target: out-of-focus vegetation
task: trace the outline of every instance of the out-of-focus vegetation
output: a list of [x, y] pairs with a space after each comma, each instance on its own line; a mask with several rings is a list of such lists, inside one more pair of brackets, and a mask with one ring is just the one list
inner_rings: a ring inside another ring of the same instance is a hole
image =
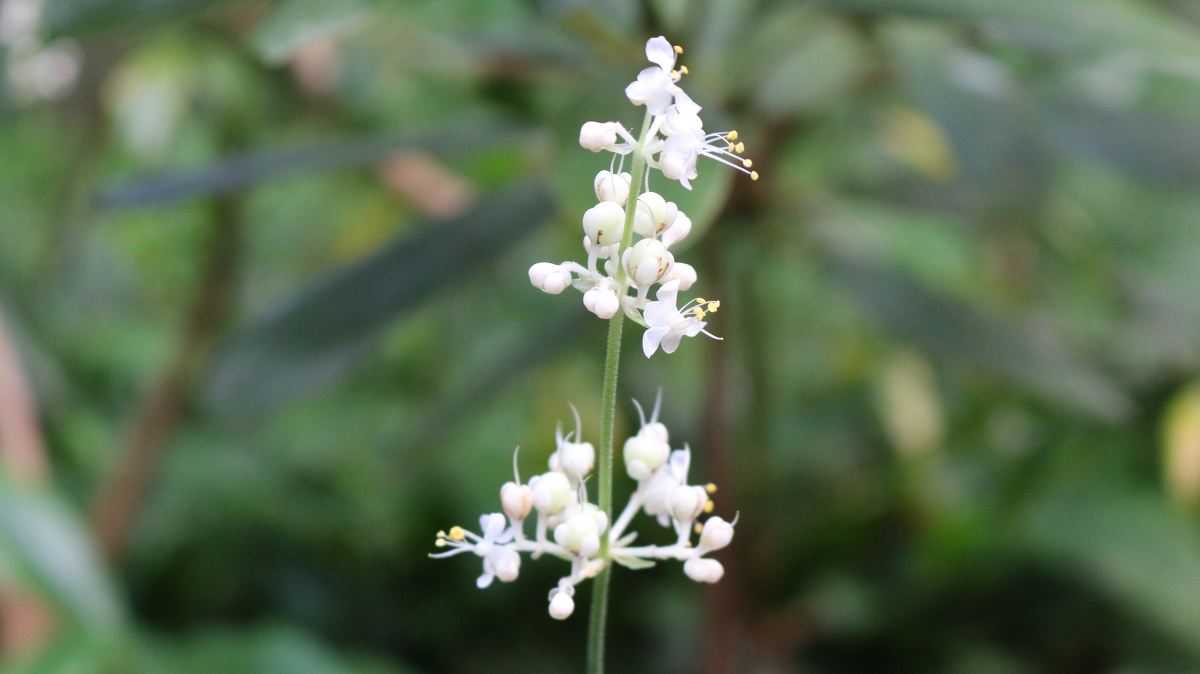
[[577, 305], [531, 289], [524, 272], [533, 262], [574, 258], [594, 173], [608, 164], [575, 143], [584, 120], [640, 120], [621, 92], [642, 66], [644, 39], [661, 33], [685, 47], [689, 91], [714, 129], [738, 128], [763, 179], [754, 183], [709, 162], [692, 192], [655, 183], [696, 221], [688, 258], [701, 272], [700, 294], [723, 301], [711, 327], [725, 342], [690, 340], [673, 356], [642, 360], [633, 330], [627, 344], [622, 399], [666, 390], [665, 422], [695, 450], [698, 474], [719, 483], [717, 513], [742, 516], [721, 584], [702, 589], [670, 567], [615, 575], [610, 640], [613, 672], [1170, 673], [1200, 669], [1200, 1], [1190, 0], [428, 0], [0, 0], [0, 302], [4, 326], [31, 384], [51, 469], [22, 468], [20, 388], [0, 384], [0, 427], [7, 477], [0, 487], [0, 640], [8, 672], [391, 674], [414, 672], [568, 672], [581, 670], [586, 616], [550, 621], [544, 594], [561, 570], [553, 559], [525, 565], [519, 581], [476, 590], [477, 561], [430, 562], [434, 531], [496, 509], [515, 444], [525, 476], [543, 466], [572, 400], [595, 436], [604, 326]]

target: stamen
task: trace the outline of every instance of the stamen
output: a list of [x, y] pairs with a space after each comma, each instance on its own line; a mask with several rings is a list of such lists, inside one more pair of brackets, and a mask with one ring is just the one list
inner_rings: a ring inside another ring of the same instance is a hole
[[734, 148], [737, 153], [741, 153], [744, 151], [745, 147], [744, 148], [744, 143], [740, 142], [738, 142]]
[[751, 179], [754, 180], [758, 180], [759, 176], [759, 175], [756, 171], [752, 171], [750, 174]]
[[448, 537], [453, 540], [460, 541], [465, 538], [465, 533], [463, 529], [458, 526], [453, 526], [450, 531]]
[[690, 74], [689, 73], [689, 71], [687, 67], [683, 65], [681, 65], [679, 69], [679, 73], [680, 72], [684, 75]]
[[700, 523], [696, 523], [693, 528], [694, 532], [697, 534], [701, 534], [703, 529], [703, 527]]
[[753, 164], [752, 160], [748, 159], [744, 159], [742, 163], [744, 167], [748, 168], [752, 166]]
[[687, 548], [691, 548], [692, 546], [692, 544], [690, 540], [684, 543], [684, 547]]
[[719, 310], [720, 305], [720, 301], [714, 301], [708, 303], [707, 311], [710, 313], [714, 313]]
[[706, 315], [704, 311], [699, 306], [692, 308], [692, 313], [695, 315], [697, 319], [703, 321]]
[[727, 137], [730, 140], [737, 140], [738, 136], [738, 132], [736, 130], [732, 130], [728, 132]]
[[705, 490], [708, 494], [712, 494], [716, 492], [718, 488], [714, 483], [709, 483], [705, 486]]
[[672, 81], [677, 81], [681, 78], [681, 74], [679, 70], [672, 70], [669, 74]]
[[712, 513], [714, 509], [715, 505], [712, 500], [707, 500], [702, 510], [706, 513]]
[[446, 541], [442, 538], [437, 538], [435, 541], [435, 547], [439, 547], [439, 548], [447, 546], [446, 545]]
[[682, 54], [683, 53], [683, 49], [680, 45], [677, 45], [673, 46], [674, 51], [678, 54]]

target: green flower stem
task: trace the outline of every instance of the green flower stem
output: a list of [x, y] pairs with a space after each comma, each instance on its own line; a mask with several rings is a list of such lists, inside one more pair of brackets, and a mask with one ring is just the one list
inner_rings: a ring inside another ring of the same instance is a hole
[[[613, 522], [612, 494], [617, 385], [622, 333], [625, 316], [623, 304], [610, 322], [608, 334], [601, 406], [601, 423], [598, 472], [598, 505], [607, 514], [609, 523]], [[611, 561], [594, 579], [587, 648], [587, 674], [603, 674], [608, 595], [611, 577]], [[624, 299], [629, 283], [621, 263], [621, 253], [632, 245], [633, 224], [638, 199], [645, 176], [647, 165], [644, 149], [653, 116], [647, 112], [633, 155], [632, 175], [621, 244], [615, 255], [617, 266], [617, 278], [622, 285], [617, 296]], [[602, 538], [600, 555], [608, 558], [609, 542], [607, 531]]]

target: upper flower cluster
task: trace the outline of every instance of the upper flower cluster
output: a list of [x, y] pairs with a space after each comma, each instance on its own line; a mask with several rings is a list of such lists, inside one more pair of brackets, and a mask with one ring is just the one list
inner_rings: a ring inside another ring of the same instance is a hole
[[[486, 588], [497, 578], [507, 583], [518, 578], [522, 552], [529, 552], [534, 559], [546, 553], [571, 562], [571, 570], [549, 593], [549, 614], [559, 620], [573, 614], [575, 586], [603, 570], [611, 561], [635, 569], [653, 566], [656, 559], [682, 560], [685, 575], [698, 582], [715, 583], [725, 574], [721, 563], [705, 556], [730, 544], [735, 526], [718, 516], [710, 516], [701, 524], [698, 520], [713, 510], [714, 485], [699, 486], [686, 483], [692, 453], [687, 447], [671, 451], [668, 430], [658, 419], [661, 395], [648, 422], [636, 400], [641, 426], [637, 434], [625, 441], [623, 453], [627, 472], [638, 484], [622, 514], [611, 524], [605, 512], [588, 500], [586, 484], [596, 459], [593, 444], [581, 440], [581, 423], [576, 412], [576, 429], [563, 436], [561, 424], [556, 435], [556, 450], [549, 459], [549, 470], [522, 484], [514, 462], [514, 481], [504, 484], [499, 493], [503, 512], [481, 515], [479, 535], [457, 526], [436, 535], [435, 546], [450, 549], [430, 557], [444, 557], [471, 552], [482, 558], [483, 572], [477, 579], [477, 587]], [[656, 518], [660, 525], [674, 529], [675, 544], [631, 546], [637, 534], [624, 532], [640, 510]], [[536, 513], [533, 539], [528, 537], [524, 522]], [[610, 543], [606, 551], [600, 543], [606, 532]]]
[[[642, 344], [647, 358], [661, 346], [664, 352], [673, 353], [684, 336], [707, 335], [704, 318], [721, 304], [698, 298], [678, 307], [677, 292], [688, 290], [698, 279], [694, 267], [676, 260], [669, 248], [689, 236], [693, 221], [675, 205], [649, 189], [648, 166], [691, 189], [690, 181], [697, 177], [696, 164], [699, 156], [707, 156], [758, 178], [751, 161], [740, 156], [744, 148], [735, 131], [706, 134], [699, 113], [701, 109], [677, 84], [688, 71], [685, 66], [676, 67], [676, 58], [683, 50], [660, 36], [647, 41], [646, 56], [654, 65], [643, 70], [624, 92], [632, 103], [647, 107], [647, 119], [638, 138], [618, 122], [585, 122], [580, 131], [580, 145], [593, 151], [612, 151], [621, 162], [597, 173], [593, 186], [599, 203], [585, 212], [582, 222], [587, 265], [571, 262], [534, 264], [528, 272], [532, 285], [555, 295], [572, 285], [582, 292], [585, 306], [603, 320], [613, 318], [620, 311], [646, 328]], [[625, 159], [632, 154], [634, 173], [623, 172]], [[651, 286], [660, 285], [654, 302], [648, 297]], [[633, 233], [641, 237], [634, 244]]]

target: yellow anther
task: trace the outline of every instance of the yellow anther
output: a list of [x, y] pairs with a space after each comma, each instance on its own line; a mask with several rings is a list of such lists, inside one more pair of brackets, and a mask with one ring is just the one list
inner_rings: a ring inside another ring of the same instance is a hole
[[745, 148], [744, 143], [740, 142], [738, 142], [735, 147], [735, 151], [738, 153], [742, 153], [743, 152]]
[[678, 81], [681, 76], [680, 70], [672, 70], [669, 74], [672, 81]]
[[692, 309], [692, 313], [696, 316], [697, 319], [703, 321], [706, 315], [705, 312], [700, 308], [702, 307], [697, 306]]
[[738, 132], [735, 130], [730, 130], [732, 131], [728, 132], [727, 137], [730, 140], [737, 140], [738, 136]]
[[733, 143], [729, 143], [725, 149], [725, 151], [730, 152], [734, 152], [736, 151], [736, 147]]
[[707, 312], [711, 313], [716, 312], [720, 306], [720, 302], [718, 301], [708, 302]]
[[444, 538], [448, 535], [443, 531], [439, 530], [437, 533], [437, 537], [442, 538]]
[[712, 500], [707, 500], [703, 508], [705, 513], [709, 513], [713, 512], [715, 505]]
[[684, 75], [690, 74], [689, 73], [689, 71], [687, 67], [683, 65], [681, 65], [679, 69], [680, 72]]
[[444, 539], [439, 537], [435, 541], [435, 546], [440, 548], [441, 547], [445, 547], [446, 543]]
[[709, 483], [705, 486], [705, 490], [708, 494], [712, 494], [716, 492], [718, 488], [714, 483]]
[[751, 179], [754, 180], [758, 180], [759, 176], [759, 175], [756, 171], [752, 171], [750, 174]]
[[687, 541], [684, 543], [684, 547], [688, 548], [692, 547], [692, 545], [691, 541]]
[[703, 298], [698, 297], [697, 299], [696, 297], [696, 302], [699, 304], [703, 304], [707, 301]]
[[696, 534], [698, 534], [702, 533], [703, 528], [702, 524], [698, 523], [696, 523], [693, 529]]
[[683, 53], [683, 49], [680, 45], [677, 45], [673, 46], [674, 51], [678, 54], [682, 54]]
[[742, 163], [743, 163], [743, 167], [750, 168], [753, 164], [752, 160], [748, 159], [744, 159]]
[[460, 541], [465, 538], [465, 534], [463, 529], [458, 526], [454, 526], [450, 531], [448, 537], [453, 540]]

